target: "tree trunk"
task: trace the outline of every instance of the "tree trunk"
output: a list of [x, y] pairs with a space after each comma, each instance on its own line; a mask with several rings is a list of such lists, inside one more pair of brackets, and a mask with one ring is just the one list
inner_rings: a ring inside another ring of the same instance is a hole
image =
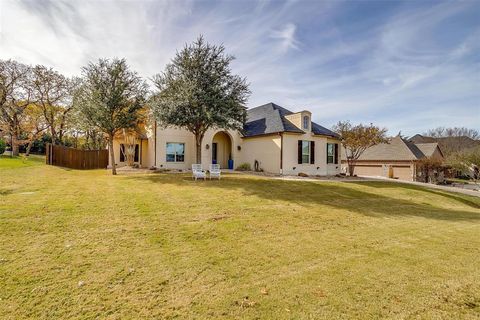
[[109, 145], [110, 157], [111, 161], [112, 175], [117, 175], [116, 168], [114, 152], [113, 143], [113, 135], [109, 135]]
[[56, 145], [58, 141], [56, 135], [56, 130], [52, 127], [54, 126], [50, 126], [51, 136], [52, 145]]
[[28, 157], [30, 153], [31, 147], [33, 146], [34, 140], [31, 141], [30, 140], [27, 146], [25, 155]]
[[349, 167], [349, 175], [353, 177], [354, 175], [354, 165], [350, 164]]
[[19, 156], [19, 146], [18, 141], [15, 135], [11, 135], [11, 156]]
[[350, 158], [350, 160], [347, 160], [349, 175], [349, 176], [353, 176], [354, 174], [354, 160], [353, 162]]
[[201, 148], [203, 139], [203, 135], [196, 134], [195, 136], [196, 142], [196, 162], [197, 164], [201, 164], [201, 160], [202, 152]]

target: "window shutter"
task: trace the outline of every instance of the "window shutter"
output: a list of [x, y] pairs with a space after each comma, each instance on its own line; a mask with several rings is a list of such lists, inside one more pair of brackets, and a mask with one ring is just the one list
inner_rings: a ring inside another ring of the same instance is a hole
[[135, 162], [139, 162], [139, 146], [137, 143], [135, 146], [134, 161]]
[[302, 140], [298, 140], [298, 164], [302, 164]]
[[310, 143], [310, 163], [313, 164], [315, 163], [315, 143], [316, 142], [312, 141]]
[[337, 142], [334, 146], [335, 158], [334, 163], [337, 164], [339, 163], [339, 150]]

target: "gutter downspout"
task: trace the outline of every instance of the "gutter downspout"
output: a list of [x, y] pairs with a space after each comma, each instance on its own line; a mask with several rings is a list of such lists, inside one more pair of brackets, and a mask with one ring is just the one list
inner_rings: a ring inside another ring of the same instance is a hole
[[281, 133], [279, 133], [281, 141], [280, 150], [280, 174], [283, 174], [283, 134]]
[[154, 124], [154, 166], [156, 169], [157, 165], [157, 121], [155, 121]]
[[140, 137], [139, 153], [139, 166], [142, 167], [142, 151], [143, 139], [141, 138]]

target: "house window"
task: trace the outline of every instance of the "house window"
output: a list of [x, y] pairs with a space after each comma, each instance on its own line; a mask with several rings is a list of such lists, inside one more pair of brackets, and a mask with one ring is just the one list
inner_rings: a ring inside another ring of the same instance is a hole
[[310, 163], [310, 141], [302, 141], [302, 163]]
[[315, 141], [298, 140], [298, 164], [308, 163], [313, 164], [315, 163]]
[[336, 162], [336, 152], [338, 149], [337, 144], [329, 143], [327, 143], [327, 164], [328, 164], [338, 163], [338, 159]]
[[[126, 149], [124, 144], [120, 144], [120, 162], [125, 162], [127, 158]], [[139, 145], [137, 144], [135, 144], [134, 161], [135, 162], [139, 162]]]
[[183, 143], [167, 143], [166, 146], [166, 162], [184, 162], [185, 144]]
[[303, 129], [309, 129], [309, 118], [308, 116], [304, 116], [303, 119]]

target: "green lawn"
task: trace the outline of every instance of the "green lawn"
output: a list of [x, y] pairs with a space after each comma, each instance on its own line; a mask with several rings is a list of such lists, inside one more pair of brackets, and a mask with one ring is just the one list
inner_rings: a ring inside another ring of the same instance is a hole
[[243, 175], [228, 175], [221, 181], [193, 182], [187, 174], [162, 174], [112, 176], [106, 170], [78, 171], [42, 165], [42, 160], [30, 159], [25, 163], [0, 157], [0, 317], [7, 319], [130, 319], [147, 318], [344, 319], [348, 318], [437, 319], [478, 319], [480, 315], [480, 198], [388, 182], [318, 182], [282, 181]]

